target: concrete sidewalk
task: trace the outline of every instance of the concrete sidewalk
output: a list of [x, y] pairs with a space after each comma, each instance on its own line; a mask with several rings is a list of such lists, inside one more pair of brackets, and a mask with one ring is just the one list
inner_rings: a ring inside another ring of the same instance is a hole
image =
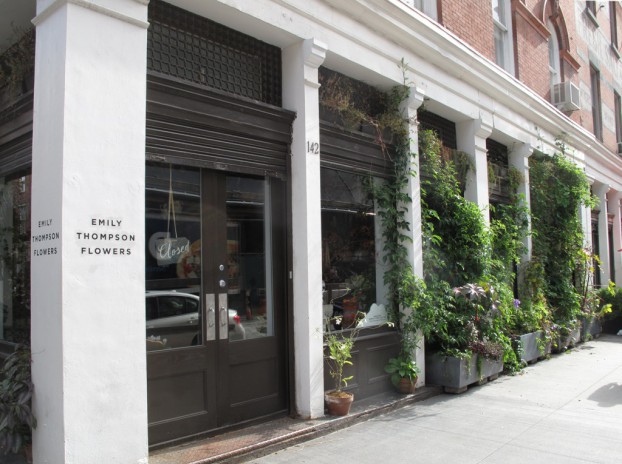
[[475, 387], [460, 395], [441, 395], [422, 401], [326, 435], [248, 462], [259, 464], [292, 463], [375, 463], [386, 461], [429, 463], [501, 463], [505, 464], [522, 463], [570, 464], [579, 463], [622, 463], [622, 337], [605, 335], [598, 339], [582, 344], [568, 352], [530, 366], [517, 376], [506, 376], [481, 387]]

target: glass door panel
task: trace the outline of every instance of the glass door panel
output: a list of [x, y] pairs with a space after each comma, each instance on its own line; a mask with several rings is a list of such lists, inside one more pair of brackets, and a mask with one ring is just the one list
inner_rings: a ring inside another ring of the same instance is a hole
[[159, 165], [148, 165], [146, 173], [146, 237], [148, 248], [146, 255], [146, 280], [147, 284], [146, 305], [147, 351], [164, 350], [199, 345], [203, 343], [203, 335], [200, 298], [201, 278], [201, 228], [200, 169]]
[[235, 310], [243, 328], [244, 335], [230, 331], [229, 341], [248, 340], [272, 336], [274, 331], [272, 300], [272, 278], [270, 216], [270, 198], [268, 184], [264, 179], [260, 179], [236, 176], [227, 176], [227, 198], [226, 202], [227, 224], [227, 247], [229, 307]]

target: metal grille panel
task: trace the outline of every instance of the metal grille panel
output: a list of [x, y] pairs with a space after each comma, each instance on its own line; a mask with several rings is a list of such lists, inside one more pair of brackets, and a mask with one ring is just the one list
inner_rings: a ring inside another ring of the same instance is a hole
[[437, 133], [444, 147], [452, 149], [456, 149], [457, 145], [456, 128], [455, 123], [431, 112], [427, 111], [419, 111], [417, 117], [421, 129], [428, 130], [432, 130]]
[[148, 69], [174, 77], [277, 106], [281, 106], [281, 53], [280, 49], [202, 17], [160, 1], [152, 1], [149, 8], [150, 24], [148, 36]]

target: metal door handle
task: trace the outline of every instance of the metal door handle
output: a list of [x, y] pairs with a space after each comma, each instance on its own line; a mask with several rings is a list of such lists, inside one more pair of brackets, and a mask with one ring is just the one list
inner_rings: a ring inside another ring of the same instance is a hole
[[206, 294], [205, 297], [206, 319], [207, 323], [205, 329], [205, 340], [208, 341], [215, 340], [216, 336], [215, 319], [215, 294]]
[[224, 340], [228, 339], [228, 302], [227, 293], [220, 293], [218, 296], [218, 303], [220, 310], [220, 322], [219, 339]]
[[213, 306], [210, 306], [208, 310], [208, 323], [209, 327], [214, 327], [215, 323], [215, 310]]

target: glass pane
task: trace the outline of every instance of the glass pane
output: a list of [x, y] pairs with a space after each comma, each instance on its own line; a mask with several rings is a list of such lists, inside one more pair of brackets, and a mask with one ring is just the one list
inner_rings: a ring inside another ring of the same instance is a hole
[[273, 335], [273, 326], [271, 254], [270, 207], [268, 183], [263, 179], [227, 176], [227, 234], [229, 325], [229, 341], [264, 337]]
[[384, 287], [382, 283], [383, 272], [380, 268], [381, 245], [376, 239], [379, 234], [373, 202], [365, 186], [366, 178], [354, 174], [323, 168], [321, 172], [322, 204], [322, 222], [323, 308], [325, 323], [332, 331], [357, 326], [376, 326], [386, 322], [386, 310], [384, 304]]
[[154, 164], [148, 164], [146, 174], [146, 278], [147, 292], [146, 297], [147, 347], [148, 351], [186, 347], [202, 343], [202, 327], [200, 321], [200, 282], [201, 276], [200, 169]]
[[6, 178], [0, 177], [0, 340], [4, 340], [18, 343], [29, 343], [30, 337], [30, 247], [31, 175], [27, 174]]

